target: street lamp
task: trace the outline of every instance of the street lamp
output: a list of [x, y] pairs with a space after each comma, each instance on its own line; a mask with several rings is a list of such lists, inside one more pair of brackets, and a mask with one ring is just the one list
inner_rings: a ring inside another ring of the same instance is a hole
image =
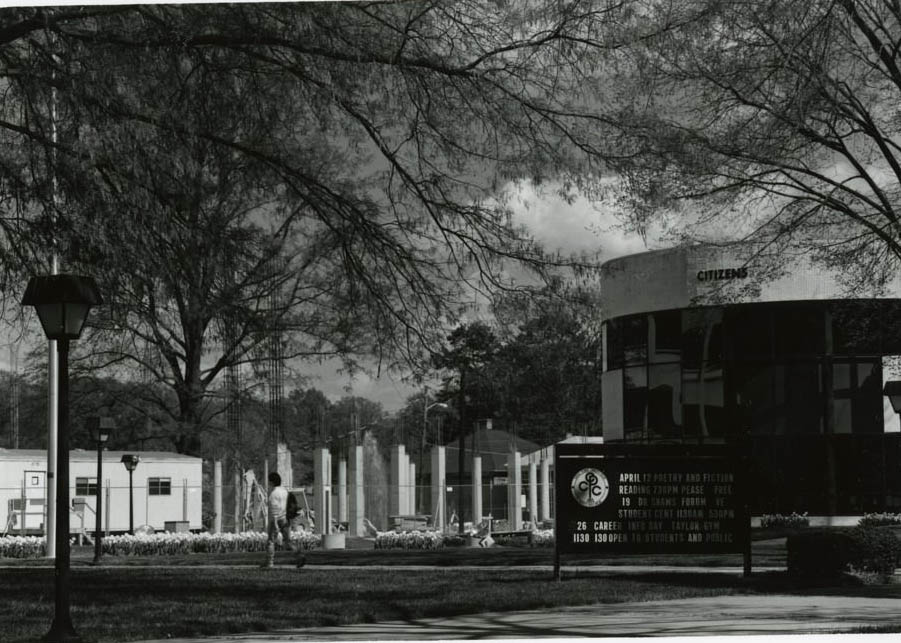
[[90, 431], [97, 444], [97, 473], [95, 515], [95, 550], [93, 563], [99, 565], [102, 553], [102, 469], [102, 458], [103, 448], [112, 433], [114, 426], [112, 420], [107, 417], [90, 417], [88, 423]]
[[129, 533], [133, 535], [134, 533], [133, 495], [133, 473], [137, 466], [140, 460], [139, 456], [131, 454], [124, 454], [121, 459], [122, 464], [123, 463], [129, 474]]
[[70, 549], [69, 544], [69, 447], [68, 362], [69, 342], [79, 338], [91, 306], [102, 304], [102, 298], [95, 282], [91, 277], [62, 274], [32, 277], [28, 282], [21, 305], [34, 306], [47, 339], [56, 340], [59, 359], [58, 378], [59, 402], [57, 412], [58, 435], [56, 449], [57, 459], [56, 486], [55, 583], [55, 613], [51, 628], [44, 640], [51, 642], [76, 642], [81, 641], [71, 621], [69, 594]]
[[[425, 457], [426, 437], [428, 429], [428, 414], [431, 409], [436, 408], [446, 410], [449, 408], [447, 404], [442, 402], [436, 402], [428, 404], [427, 388], [423, 396], [423, 424], [421, 436], [419, 470], [423, 488], [427, 483], [425, 476]], [[421, 502], [424, 506], [425, 501], [424, 494], [420, 494]], [[440, 442], [440, 438], [439, 440], [435, 442]]]

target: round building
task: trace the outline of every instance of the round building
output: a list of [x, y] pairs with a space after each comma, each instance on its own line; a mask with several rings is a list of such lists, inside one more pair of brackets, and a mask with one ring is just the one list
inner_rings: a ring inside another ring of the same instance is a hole
[[849, 295], [839, 275], [800, 259], [776, 265], [756, 257], [748, 246], [717, 247], [697, 245], [625, 256], [607, 262], [602, 266], [603, 366], [603, 424], [605, 441], [727, 443], [738, 444], [751, 466], [751, 514], [806, 512], [813, 516], [858, 516], [866, 512], [901, 511], [901, 423], [883, 391], [901, 351], [901, 283], [893, 283], [878, 297]]

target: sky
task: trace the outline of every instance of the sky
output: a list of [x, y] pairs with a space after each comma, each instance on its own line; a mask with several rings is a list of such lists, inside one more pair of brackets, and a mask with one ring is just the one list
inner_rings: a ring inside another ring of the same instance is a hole
[[[517, 197], [509, 203], [514, 213], [514, 223], [524, 225], [536, 239], [544, 244], [545, 250], [552, 251], [598, 254], [600, 261], [644, 251], [648, 249], [638, 235], [625, 233], [618, 227], [616, 218], [608, 212], [602, 212], [585, 199], [579, 198], [570, 203], [556, 195], [553, 189], [538, 190], [530, 184], [521, 184]], [[361, 373], [352, 380], [338, 373], [338, 364], [334, 362], [303, 369], [311, 378], [307, 385], [319, 389], [332, 401], [347, 395], [363, 397], [382, 404], [385, 411], [394, 412], [402, 408], [407, 397], [416, 393], [418, 389], [386, 374], [376, 377]]]

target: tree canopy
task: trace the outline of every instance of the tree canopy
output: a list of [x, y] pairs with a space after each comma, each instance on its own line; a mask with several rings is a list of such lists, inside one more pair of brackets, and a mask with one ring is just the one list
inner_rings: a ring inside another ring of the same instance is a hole
[[581, 260], [547, 255], [512, 219], [503, 199], [506, 182], [522, 177], [569, 179], [601, 169], [611, 134], [592, 107], [599, 84], [590, 74], [598, 52], [615, 47], [621, 5], [587, 1], [513, 4], [470, 2], [220, 4], [5, 8], [0, 33], [0, 141], [5, 151], [0, 164], [0, 271], [5, 292], [15, 296], [24, 275], [45, 271], [54, 253], [66, 271], [95, 275], [110, 303], [104, 322], [94, 329], [82, 365], [135, 372], [172, 392], [154, 400], [169, 415], [175, 447], [187, 451], [211, 416], [211, 385], [229, 365], [264, 362], [274, 340], [282, 357], [374, 355], [380, 365], [421, 364], [468, 302], [471, 288], [510, 288], [506, 262], [522, 263], [541, 275], [560, 267], [587, 268]]
[[775, 1], [674, 3], [654, 0], [634, 20], [655, 35], [629, 45], [616, 81], [632, 99], [617, 117], [637, 143], [628, 169], [621, 166], [633, 222], [638, 229], [646, 228], [649, 219], [676, 210], [679, 233], [716, 240], [757, 239], [757, 249], [774, 256], [793, 249], [844, 270], [850, 284], [878, 287], [897, 272], [901, 255], [898, 198], [901, 193], [901, 160], [898, 146], [901, 81], [897, 55], [901, 44], [901, 6], [880, 0], [823, 0], [801, 3]]

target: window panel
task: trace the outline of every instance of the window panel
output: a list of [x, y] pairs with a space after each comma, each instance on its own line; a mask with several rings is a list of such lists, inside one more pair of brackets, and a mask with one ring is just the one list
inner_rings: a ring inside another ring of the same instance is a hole
[[97, 492], [97, 482], [96, 478], [80, 477], [76, 477], [75, 494], [77, 496], [96, 496]]
[[649, 386], [648, 391], [648, 432], [650, 437], [675, 439], [682, 437], [682, 406], [681, 401], [682, 377], [680, 365], [676, 364], [651, 365], [648, 369]]
[[633, 365], [646, 364], [648, 355], [648, 330], [647, 317], [644, 315], [639, 315], [622, 320], [622, 329], [624, 361], [625, 365]]
[[171, 478], [148, 478], [148, 491], [149, 495], [171, 495]]
[[627, 437], [637, 431], [643, 436], [646, 424], [648, 390], [647, 385], [647, 371], [645, 366], [640, 367], [630, 367], [624, 369], [624, 407], [623, 411], [624, 427]]
[[781, 307], [773, 310], [773, 323], [774, 345], [776, 359], [788, 357], [816, 357], [823, 354], [825, 346], [825, 322], [823, 310], [817, 306], [793, 304], [789, 307]]
[[681, 311], [670, 311], [652, 314], [650, 320], [652, 328], [653, 343], [649, 350], [649, 363], [679, 362], [681, 358], [682, 337], [681, 324]]

